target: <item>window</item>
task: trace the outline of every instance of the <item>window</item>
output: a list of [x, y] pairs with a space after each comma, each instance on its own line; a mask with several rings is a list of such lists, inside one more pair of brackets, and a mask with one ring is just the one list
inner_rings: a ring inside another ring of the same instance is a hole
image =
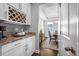
[[52, 33], [53, 29], [53, 23], [51, 22], [46, 23], [48, 24], [48, 31], [51, 31]]

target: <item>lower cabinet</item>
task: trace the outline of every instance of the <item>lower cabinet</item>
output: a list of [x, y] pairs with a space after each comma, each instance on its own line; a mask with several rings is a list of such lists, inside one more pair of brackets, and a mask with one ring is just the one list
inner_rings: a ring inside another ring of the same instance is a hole
[[3, 45], [2, 48], [2, 56], [31, 56], [35, 50], [35, 36], [33, 36], [31, 37], [25, 38], [21, 40], [15, 41], [17, 42], [10, 43], [6, 45]]
[[24, 47], [20, 46], [18, 47], [17, 47], [13, 49], [12, 49], [9, 51], [3, 54], [3, 56], [24, 56], [25, 55], [24, 52]]
[[26, 47], [25, 52], [26, 50], [26, 56], [31, 56], [35, 50], [35, 36], [31, 36], [33, 37], [29, 37], [26, 41]]

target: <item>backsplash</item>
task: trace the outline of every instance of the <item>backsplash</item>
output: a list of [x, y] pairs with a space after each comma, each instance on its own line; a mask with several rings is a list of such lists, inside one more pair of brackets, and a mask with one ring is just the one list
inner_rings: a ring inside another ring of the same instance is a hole
[[7, 26], [6, 27], [6, 31], [5, 32], [6, 34], [4, 35], [7, 35], [7, 33], [11, 33], [20, 32], [23, 30], [25, 32], [29, 31], [29, 27], [31, 26], [18, 25], [14, 24], [0, 24], [0, 26], [3, 25]]

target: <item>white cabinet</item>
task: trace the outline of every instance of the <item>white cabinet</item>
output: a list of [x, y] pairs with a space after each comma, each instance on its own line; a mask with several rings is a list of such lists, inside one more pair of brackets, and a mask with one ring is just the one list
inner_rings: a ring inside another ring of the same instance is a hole
[[[8, 18], [7, 19], [8, 13], [8, 3], [0, 3], [0, 20], [7, 20]], [[10, 5], [18, 9], [19, 9], [19, 3], [9, 3], [9, 5]]]
[[27, 56], [31, 56], [35, 50], [35, 36], [31, 36], [33, 37], [29, 37], [26, 42], [27, 44], [27, 48], [28, 46], [26, 53]]
[[7, 18], [7, 5], [4, 3], [0, 3], [0, 20], [8, 19]]
[[21, 5], [21, 10], [26, 13], [26, 21], [27, 25], [31, 25], [31, 4], [29, 3], [24, 3], [22, 4]]
[[22, 11], [26, 14], [26, 23], [27, 25], [31, 25], [31, 4], [29, 3], [10, 3], [10, 5], [11, 5]]
[[[8, 7], [7, 3], [0, 3], [0, 20], [7, 20], [8, 18], [7, 19], [8, 13]], [[18, 9], [19, 9], [19, 3], [9, 3], [9, 5], [11, 5]]]
[[[7, 3], [3, 4], [5, 3], [1, 3], [0, 6], [0, 20], [6, 20], [10, 22], [17, 23], [17, 24], [21, 24], [23, 23], [13, 21], [10, 21], [8, 18], [9, 14], [8, 16], [8, 6], [9, 4], [10, 5], [14, 7], [15, 7], [15, 9], [21, 12], [26, 14], [26, 20], [23, 22], [27, 22], [23, 24], [27, 24], [25, 25], [31, 25], [31, 4], [29, 3], [8, 3], [8, 4], [7, 6]], [[13, 19], [14, 19], [14, 18], [13, 17]]]
[[19, 3], [9, 3], [9, 4], [18, 9], [19, 9]]
[[23, 46], [19, 46], [17, 47], [12, 49], [3, 54], [3, 56], [23, 56], [24, 54], [24, 47]]
[[25, 41], [23, 40], [18, 40], [18, 41], [4, 45], [2, 47], [2, 55], [5, 56], [20, 56], [24, 55], [25, 49]]
[[2, 57], [3, 56], [31, 56], [35, 50], [35, 36], [31, 36], [33, 37], [24, 38], [20, 40], [7, 44], [2, 46], [0, 50], [1, 50]]

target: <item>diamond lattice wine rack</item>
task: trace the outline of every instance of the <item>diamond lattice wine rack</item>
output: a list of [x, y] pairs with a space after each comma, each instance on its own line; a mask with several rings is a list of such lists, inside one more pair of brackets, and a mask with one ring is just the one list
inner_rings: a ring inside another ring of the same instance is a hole
[[22, 23], [26, 23], [25, 19], [26, 21], [26, 14], [25, 14], [21, 11], [10, 5], [8, 5], [8, 20], [17, 22]]

